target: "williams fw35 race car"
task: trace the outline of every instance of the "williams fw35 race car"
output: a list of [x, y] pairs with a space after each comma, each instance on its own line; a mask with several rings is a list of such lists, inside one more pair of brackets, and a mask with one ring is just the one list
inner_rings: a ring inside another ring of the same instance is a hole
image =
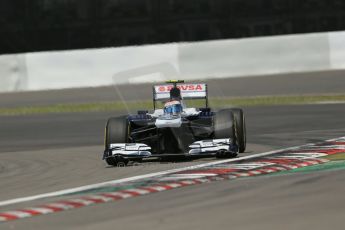
[[[184, 81], [178, 80], [174, 81], [169, 81], [165, 84], [153, 86], [153, 104], [154, 110], [150, 113], [147, 111], [139, 111], [134, 115], [109, 118], [106, 125], [105, 134], [105, 149], [103, 158], [109, 165], [120, 166], [124, 166], [130, 161], [140, 161], [145, 158], [154, 157], [166, 157], [174, 155], [197, 156], [215, 156], [219, 158], [236, 157], [238, 153], [244, 152], [246, 147], [246, 128], [244, 115], [242, 109], [236, 108], [223, 109], [216, 112], [211, 110], [208, 105], [208, 96], [207, 85], [202, 83], [184, 83]], [[190, 100], [202, 100], [206, 105], [202, 108], [188, 108], [185, 103]], [[158, 105], [162, 105], [160, 109]]]

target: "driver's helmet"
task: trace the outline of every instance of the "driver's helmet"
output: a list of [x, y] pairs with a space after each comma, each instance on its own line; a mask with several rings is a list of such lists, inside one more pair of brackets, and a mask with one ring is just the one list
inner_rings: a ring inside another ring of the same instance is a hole
[[170, 101], [169, 101], [165, 103], [164, 108], [164, 114], [176, 115], [180, 114], [183, 110], [183, 108], [180, 101], [174, 100]]

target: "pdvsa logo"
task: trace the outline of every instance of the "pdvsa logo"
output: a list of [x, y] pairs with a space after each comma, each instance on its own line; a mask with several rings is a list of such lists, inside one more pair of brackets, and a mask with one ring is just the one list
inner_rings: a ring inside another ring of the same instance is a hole
[[[182, 91], [204, 91], [204, 88], [202, 84], [186, 84], [182, 85], [178, 85], [177, 88], [178, 88]], [[158, 91], [161, 92], [170, 92], [170, 91], [173, 87], [172, 85], [169, 85], [165, 86], [158, 86]]]

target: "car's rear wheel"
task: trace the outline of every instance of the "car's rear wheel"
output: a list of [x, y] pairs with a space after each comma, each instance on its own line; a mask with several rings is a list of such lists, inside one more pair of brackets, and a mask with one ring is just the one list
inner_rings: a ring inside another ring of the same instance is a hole
[[[236, 125], [234, 116], [233, 112], [229, 109], [223, 109], [225, 110], [221, 110], [215, 115], [214, 120], [214, 138], [219, 139], [225, 139], [229, 138], [234, 142], [232, 143], [237, 143], [236, 130]], [[227, 150], [221, 150], [217, 152], [216, 157], [219, 158], [224, 158], [233, 157], [237, 156], [237, 149], [236, 152], [235, 152]]]
[[[105, 149], [107, 150], [109, 149], [111, 144], [114, 143], [127, 143], [128, 141], [128, 125], [127, 118], [123, 116], [124, 117], [117, 117], [109, 118], [106, 125], [105, 134]], [[117, 160], [121, 158], [106, 158], [105, 160], [108, 165], [112, 165], [117, 166], [120, 162]]]
[[114, 118], [109, 118], [106, 125], [105, 142], [105, 147], [108, 148], [110, 147], [110, 144], [115, 143], [126, 143], [128, 139], [127, 134], [128, 136], [128, 123], [126, 117], [112, 117]]
[[235, 123], [235, 120], [233, 112], [229, 109], [225, 109], [217, 112], [214, 118], [214, 136], [216, 139], [229, 138], [230, 138], [236, 143]]
[[234, 115], [236, 124], [236, 134], [237, 140], [239, 147], [239, 152], [242, 153], [245, 151], [246, 147], [246, 130], [245, 117], [242, 109], [238, 108], [234, 108], [232, 109], [231, 109]]

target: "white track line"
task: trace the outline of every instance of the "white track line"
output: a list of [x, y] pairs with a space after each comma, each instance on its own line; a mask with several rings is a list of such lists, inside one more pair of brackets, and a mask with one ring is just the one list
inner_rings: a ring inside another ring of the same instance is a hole
[[[6, 200], [0, 202], [0, 207], [3, 206], [35, 200], [52, 197], [70, 194], [73, 193], [80, 192], [92, 189], [101, 188], [99, 187], [114, 185], [127, 182], [131, 182], [135, 181], [149, 178], [178, 172], [188, 170], [200, 168], [220, 164], [239, 161], [242, 160], [255, 158], [274, 154], [279, 152], [296, 149], [303, 147], [316, 145], [317, 143], [313, 144], [308, 144], [300, 146], [296, 146], [277, 150], [256, 154], [248, 156], [230, 159], [215, 161], [207, 163], [175, 169], [169, 170], [137, 176], [121, 179], [104, 182], [73, 188], [61, 190], [53, 192], [40, 194], [31, 196], [12, 199]], [[341, 137], [323, 141], [324, 142], [334, 141], [345, 138], [345, 137]]]

